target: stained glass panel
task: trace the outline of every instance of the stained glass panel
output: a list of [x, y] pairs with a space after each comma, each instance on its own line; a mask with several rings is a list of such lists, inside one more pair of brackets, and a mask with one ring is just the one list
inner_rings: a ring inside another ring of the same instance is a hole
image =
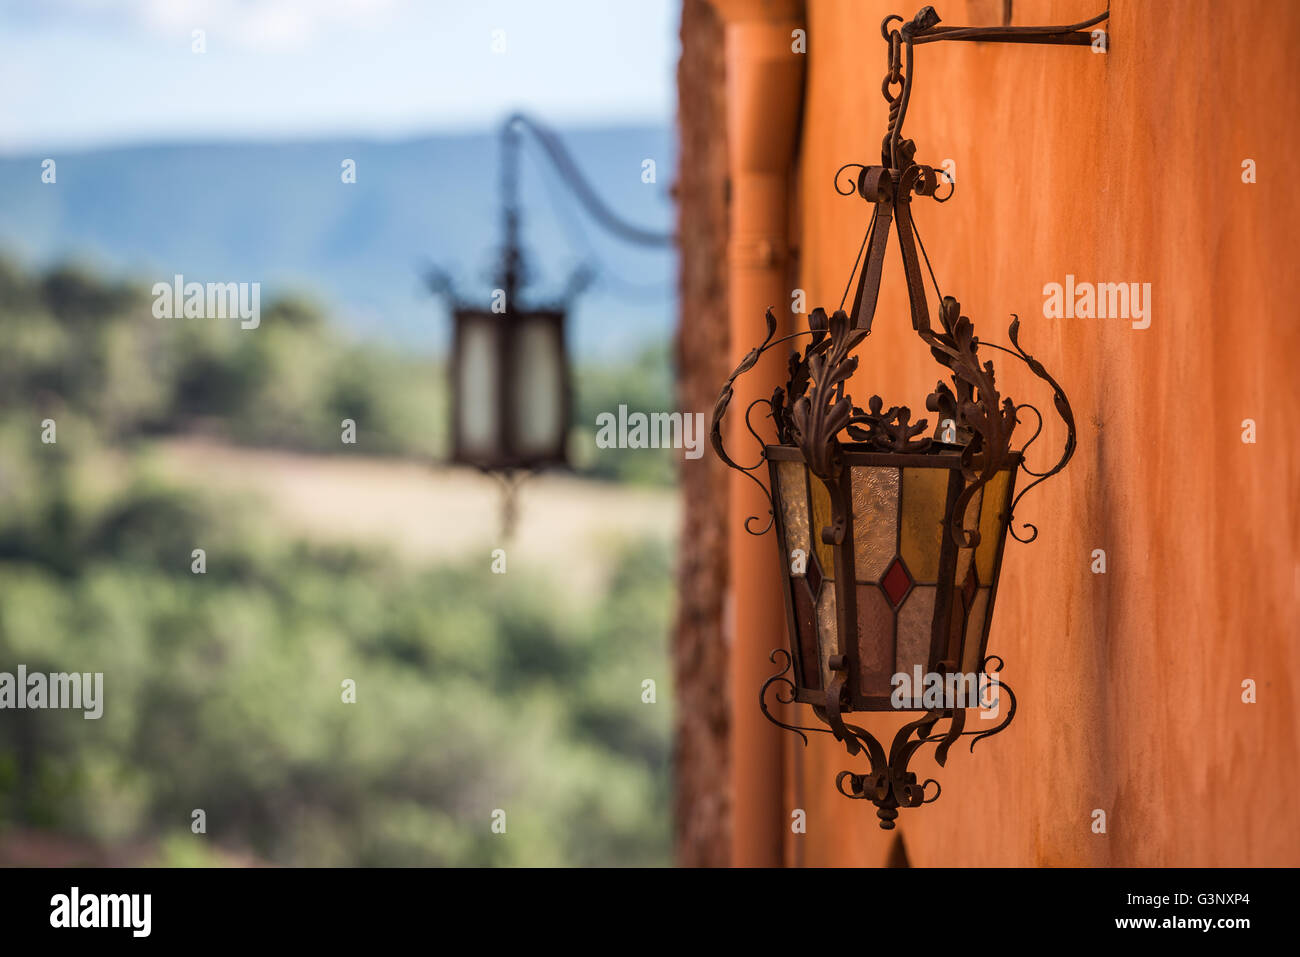
[[897, 523], [899, 484], [899, 470], [894, 468], [854, 467], [851, 472], [856, 578], [862, 582], [878, 582], [897, 550]]
[[814, 601], [807, 581], [801, 577], [791, 577], [790, 582], [794, 597], [794, 605], [797, 634], [797, 646], [799, 650], [799, 670], [804, 684], [810, 688], [816, 690], [821, 688], [821, 667]]
[[941, 546], [946, 530], [944, 522], [950, 470], [939, 468], [904, 468], [902, 472], [902, 522], [900, 538], [901, 554], [914, 580], [919, 583], [934, 584], [938, 580]]
[[935, 603], [937, 588], [933, 586], [923, 586], [917, 585], [911, 592], [898, 612], [896, 671], [911, 674], [914, 665], [920, 664], [923, 672], [928, 671]]
[[961, 669], [966, 673], [978, 672], [980, 664], [980, 644], [986, 617], [991, 589], [987, 587], [980, 587], [976, 593], [967, 625], [965, 644]]
[[820, 660], [823, 688], [830, 686], [829, 657], [840, 653], [838, 636], [835, 589], [828, 584], [822, 589], [818, 605], [818, 629], [820, 649]]
[[911, 581], [902, 561], [896, 559], [882, 579], [881, 586], [892, 606], [897, 606], [903, 601], [911, 585]]
[[859, 585], [857, 589], [857, 601], [860, 685], [863, 694], [885, 696], [890, 694], [895, 659], [894, 642], [894, 613], [880, 589], [874, 585]]
[[[797, 549], [802, 550], [805, 556], [810, 556], [809, 535], [809, 514], [805, 478], [806, 468], [801, 462], [777, 462], [782, 519], [787, 548], [793, 552]], [[786, 555], [787, 568], [792, 560], [792, 556]]]
[[815, 475], [808, 473], [808, 483], [811, 490], [813, 511], [810, 533], [825, 579], [832, 582], [835, 577], [833, 558], [833, 547], [823, 542], [821, 538], [822, 530], [832, 524], [829, 492], [822, 480]]

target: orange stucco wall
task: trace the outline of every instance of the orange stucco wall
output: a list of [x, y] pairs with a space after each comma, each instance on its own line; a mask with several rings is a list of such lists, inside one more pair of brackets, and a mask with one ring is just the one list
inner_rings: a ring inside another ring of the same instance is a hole
[[[1190, 3], [1111, 0], [1110, 50], [957, 43], [920, 46], [907, 129], [923, 163], [955, 162], [958, 190], [947, 205], [916, 200], [917, 222], [944, 293], [956, 296], [982, 338], [1005, 344], [1010, 312], [1022, 317], [1022, 344], [1058, 376], [1072, 401], [1079, 429], [1079, 450], [1066, 472], [1029, 494], [1016, 516], [1042, 530], [1035, 544], [1009, 543], [989, 650], [1002, 656], [1021, 708], [1011, 729], [968, 752], [961, 745], [940, 770], [927, 755], [917, 769], [940, 779], [944, 792], [936, 804], [900, 812], [899, 829], [912, 865], [1300, 865], [1300, 697], [1297, 416], [1300, 280], [1296, 252], [1300, 93], [1293, 70], [1300, 39], [1300, 4], [1278, 0]], [[878, 23], [888, 13], [915, 14], [892, 0], [810, 0], [796, 226], [803, 287], [811, 305], [836, 306], [867, 221], [866, 203], [834, 192], [832, 174], [845, 161], [877, 163], [887, 110], [879, 92], [886, 61]], [[861, 765], [823, 736], [798, 759], [789, 799], [807, 811], [807, 834], [786, 834], [786, 860], [811, 865], [879, 865], [888, 860], [895, 836], [878, 829], [872, 806], [840, 797], [832, 785], [837, 770]], [[921, 411], [941, 371], [911, 332], [895, 240], [874, 325], [852, 393], [860, 404], [873, 392]], [[1151, 283], [1152, 322], [1144, 331], [1121, 319], [1045, 319], [1043, 286], [1069, 274], [1080, 281]], [[1013, 24], [1069, 23], [1100, 12], [1106, 0], [1014, 0]], [[935, 5], [947, 25], [1000, 23], [1001, 2], [942, 0]], [[1050, 409], [1050, 395], [1008, 360], [997, 363], [1003, 393]], [[1041, 467], [1062, 442], [1063, 429], [1050, 420], [1032, 462]], [[877, 715], [864, 723], [879, 736], [890, 735], [901, 720]], [[1258, 684], [1258, 704], [1242, 703], [1242, 680]], [[1256, 160], [1258, 183], [1242, 183], [1243, 160]], [[1106, 550], [1106, 574], [1091, 572], [1093, 549]], [[1107, 832], [1093, 833], [1093, 809], [1107, 812]], [[1246, 418], [1257, 422], [1257, 443], [1241, 441]]]

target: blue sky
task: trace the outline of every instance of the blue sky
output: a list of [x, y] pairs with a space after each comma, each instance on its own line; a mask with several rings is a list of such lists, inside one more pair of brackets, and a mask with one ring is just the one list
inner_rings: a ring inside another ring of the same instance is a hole
[[[610, 123], [669, 123], [674, 111], [678, 13], [676, 0], [119, 0], [0, 0], [0, 151], [10, 153], [127, 143], [222, 138], [290, 138], [343, 134], [399, 137], [428, 131], [488, 129], [510, 109], [521, 108], [560, 126], [592, 126]], [[193, 30], [205, 30], [206, 53], [192, 53]]]

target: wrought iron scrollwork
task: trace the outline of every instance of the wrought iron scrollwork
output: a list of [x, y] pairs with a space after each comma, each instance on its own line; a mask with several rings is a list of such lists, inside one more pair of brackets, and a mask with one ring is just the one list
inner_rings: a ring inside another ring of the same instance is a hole
[[834, 186], [838, 194], [842, 196], [852, 196], [858, 189], [858, 177], [856, 176], [850, 181], [847, 189], [842, 188], [840, 178], [844, 171], [850, 169], [856, 169], [860, 171], [864, 171], [869, 167], [860, 163], [851, 162], [843, 165], [836, 172], [834, 178]]
[[[934, 759], [941, 767], [945, 765], [948, 747], [960, 737], [971, 736], [971, 753], [977, 741], [1005, 730], [1016, 714], [1015, 696], [1008, 685], [999, 678], [996, 685], [999, 695], [1006, 694], [1010, 701], [1005, 717], [996, 727], [986, 730], [964, 730], [965, 710], [958, 708], [927, 711], [922, 716], [903, 725], [896, 733], [888, 751], [871, 733], [860, 727], [843, 721], [838, 710], [843, 688], [842, 675], [837, 674], [827, 697], [828, 708], [814, 708], [819, 717], [828, 722], [828, 727], [792, 725], [774, 716], [767, 704], [767, 690], [775, 685], [775, 697], [782, 705], [794, 702], [795, 684], [788, 676], [794, 663], [786, 649], [775, 649], [769, 657], [773, 663], [782, 663], [781, 669], [766, 680], [759, 693], [760, 709], [766, 718], [780, 728], [796, 733], [807, 747], [809, 741], [806, 732], [831, 734], [844, 745], [851, 756], [865, 754], [869, 767], [866, 772], [840, 771], [835, 780], [837, 790], [846, 797], [871, 801], [876, 807], [881, 829], [892, 829], [900, 807], [917, 807], [937, 800], [941, 792], [940, 783], [932, 777], [918, 783], [917, 774], [908, 769], [912, 759], [925, 744], [938, 744]], [[987, 675], [990, 662], [996, 661], [998, 673], [1003, 669], [1002, 658], [989, 656], [983, 661], [982, 670]], [[931, 733], [938, 722], [945, 719], [950, 721], [948, 729], [939, 733]], [[838, 671], [843, 662], [832, 659], [832, 672]], [[924, 793], [930, 784], [935, 784], [934, 795], [927, 797]]]
[[[795, 685], [793, 681], [786, 676], [792, 668], [792, 656], [784, 649], [777, 648], [769, 656], [770, 661], [777, 663], [779, 655], [784, 657], [785, 663], [781, 670], [767, 679], [761, 688], [759, 694], [760, 709], [766, 718], [778, 727], [798, 734], [805, 745], [809, 744], [805, 732], [831, 733], [827, 727], [798, 726], [785, 723], [772, 714], [766, 702], [768, 687], [776, 686], [775, 696], [781, 704], [790, 704], [794, 702]], [[788, 690], [783, 697], [783, 688]]]
[[1008, 336], [1017, 354], [1026, 364], [1033, 373], [1052, 387], [1054, 405], [1067, 430], [1067, 438], [1061, 457], [1048, 471], [1040, 473], [1025, 470], [1036, 479], [1019, 491], [1012, 503], [1008, 517], [1008, 528], [1017, 541], [1028, 543], [1036, 539], [1038, 532], [1037, 527], [1029, 523], [1024, 525], [1031, 533], [1028, 538], [1020, 538], [1012, 521], [1016, 506], [1028, 491], [1061, 471], [1073, 456], [1077, 443], [1077, 437], [1073, 412], [1062, 387], [1045, 369], [1041, 363], [1022, 348], [1019, 342], [1019, 319], [1013, 315], [1013, 321], [1009, 329]]
[[1067, 432], [1066, 440], [1060, 457], [1052, 467], [1042, 472], [1031, 469], [1025, 462], [1023, 454], [1040, 435], [1043, 424], [1041, 412], [1034, 406], [1026, 403], [1015, 407], [1016, 414], [1023, 408], [1031, 409], [1037, 418], [1037, 426], [1033, 434], [1020, 449], [1022, 455], [1020, 469], [1034, 479], [1017, 493], [1010, 507], [1008, 517], [1008, 532], [1020, 543], [1031, 543], [1037, 538], [1038, 528], [1031, 523], [1025, 522], [1023, 527], [1029, 530], [1028, 536], [1022, 538], [1015, 526], [1013, 519], [1016, 506], [1026, 493], [1039, 484], [1063, 470], [1072, 457], [1077, 447], [1077, 435], [1073, 411], [1063, 389], [1054, 377], [1048, 373], [1042, 363], [1024, 350], [1019, 343], [1019, 317], [1012, 313], [1012, 321], [1008, 330], [1008, 336], [1015, 350], [991, 343], [984, 345], [1020, 359], [1039, 378], [1046, 382], [1053, 390], [1053, 404]]
[[[857, 370], [858, 358], [849, 353], [868, 333], [851, 328], [848, 314], [838, 309], [829, 320], [829, 337], [816, 337], [805, 353], [804, 369], [799, 370], [800, 377], [812, 379], [812, 389], [794, 400], [791, 412], [792, 435], [811, 471], [825, 481], [837, 476], [840, 468], [836, 436], [849, 425], [854, 413], [853, 401], [845, 392], [845, 381]], [[817, 309], [810, 318], [810, 327], [816, 330], [825, 319], [824, 310]]]
[[1015, 403], [1010, 399], [1002, 399], [996, 386], [992, 361], [980, 362], [978, 354], [979, 342], [970, 319], [960, 315], [959, 302], [947, 296], [940, 306], [940, 320], [943, 331], [936, 333], [926, 325], [917, 330], [938, 361], [950, 369], [955, 392], [941, 382], [927, 400], [927, 407], [954, 421], [959, 431], [971, 437], [962, 450], [962, 467], [967, 483], [950, 513], [949, 532], [959, 547], [975, 547], [979, 541], [979, 531], [962, 527], [967, 504], [1010, 460], [1010, 438], [1016, 424]]
[[941, 204], [949, 201], [955, 193], [956, 182], [954, 177], [950, 173], [943, 169], [938, 171], [944, 178], [949, 186], [949, 190], [947, 194], [940, 198], [937, 193], [932, 197], [936, 202]]
[[[774, 520], [771, 491], [753, 472], [762, 465], [762, 460], [750, 467], [741, 466], [726, 451], [721, 432], [723, 419], [733, 397], [735, 380], [754, 366], [762, 355], [770, 346], [775, 335], [778, 322], [770, 309], [766, 311], [767, 333], [762, 343], [747, 354], [727, 379], [715, 404], [712, 419], [710, 435], [712, 447], [721, 460], [731, 468], [745, 475], [761, 489], [768, 503], [768, 523], [759, 533], [750, 528], [751, 522], [760, 521], [759, 516], [748, 516], [743, 525], [752, 534], [761, 535], [770, 529]], [[746, 424], [749, 428], [748, 417], [750, 409], [746, 409]]]

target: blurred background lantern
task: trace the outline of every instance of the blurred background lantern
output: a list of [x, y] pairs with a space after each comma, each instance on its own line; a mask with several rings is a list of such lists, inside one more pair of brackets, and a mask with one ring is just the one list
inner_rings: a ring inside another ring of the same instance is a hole
[[[953, 743], [968, 734], [974, 742], [1007, 728], [1015, 713], [1015, 697], [995, 676], [1003, 663], [986, 653], [1006, 535], [1032, 542], [1038, 529], [1025, 524], [1023, 538], [1011, 522], [1015, 506], [1028, 489], [1063, 469], [1076, 448], [1072, 411], [1062, 389], [1037, 360], [1020, 348], [1018, 318], [1009, 327], [1010, 348], [980, 341], [955, 298], [943, 296], [931, 269], [940, 329], [933, 328], [921, 263], [929, 264], [910, 210], [913, 195], [945, 202], [953, 195], [951, 177], [913, 160], [917, 146], [901, 136], [912, 84], [913, 45], [938, 40], [983, 40], [1085, 45], [1102, 17], [1065, 27], [941, 28], [933, 8], [925, 7], [908, 24], [891, 15], [880, 26], [888, 49], [888, 70], [882, 89], [890, 111], [880, 165], [847, 164], [835, 174], [836, 191], [864, 199], [875, 208], [844, 297], [858, 279], [851, 310], [812, 310], [807, 331], [776, 339], [777, 318], [768, 310], [766, 338], [732, 372], [715, 406], [712, 440], [719, 457], [763, 486], [771, 504], [770, 521], [757, 535], [774, 527], [785, 586], [789, 651], [779, 649], [770, 656], [782, 668], [762, 686], [759, 705], [770, 720], [807, 740], [806, 732], [830, 732], [853, 755], [866, 754], [868, 772], [841, 771], [835, 782], [842, 794], [875, 804], [881, 828], [892, 829], [899, 810], [938, 799], [938, 781], [919, 781], [908, 764], [923, 745], [934, 743], [941, 767]], [[876, 395], [860, 408], [848, 392], [859, 359], [852, 353], [870, 334], [891, 229], [900, 244], [913, 329], [951, 378], [928, 395], [925, 406], [939, 418], [931, 437], [905, 406], [889, 407]], [[760, 463], [748, 468], [737, 464], [723, 447], [722, 424], [737, 378], [752, 368], [768, 349], [808, 335], [806, 348], [791, 352], [787, 383], [744, 409], [746, 425], [755, 406], [766, 406], [778, 441], [763, 444]], [[1025, 466], [1023, 451], [1042, 431], [1042, 416], [1035, 407], [1000, 396], [993, 368], [980, 349], [998, 350], [1015, 357], [1048, 386], [1069, 435], [1056, 465], [1040, 473]], [[867, 731], [844, 720], [851, 712], [921, 712], [899, 729], [888, 750]], [[778, 704], [809, 704], [825, 727], [788, 723], [769, 709], [767, 691], [774, 685]], [[966, 708], [994, 709], [1001, 722], [985, 730], [966, 730]], [[1011, 449], [1011, 435], [1025, 413], [1033, 413], [1037, 428], [1020, 449]], [[1022, 468], [1034, 479], [1016, 494], [1016, 472]], [[768, 486], [756, 474], [765, 460]]]
[[451, 302], [453, 337], [450, 366], [452, 462], [474, 467], [498, 476], [503, 483], [502, 528], [505, 538], [512, 532], [516, 515], [516, 491], [520, 481], [532, 472], [568, 466], [567, 442], [572, 410], [572, 380], [566, 338], [566, 321], [572, 301], [596, 278], [592, 268], [583, 264], [571, 273], [562, 293], [552, 301], [525, 301], [520, 295], [531, 279], [520, 236], [519, 169], [522, 131], [530, 132], [553, 167], [598, 224], [625, 241], [654, 246], [671, 245], [674, 236], [645, 230], [625, 222], [604, 204], [581, 173], [556, 134], [526, 115], [513, 114], [503, 123], [500, 134], [502, 242], [493, 278], [495, 285], [487, 303], [474, 303], [457, 294], [450, 276], [434, 266], [425, 276], [431, 290]]
[[566, 465], [565, 449], [570, 410], [569, 371], [565, 346], [565, 313], [564, 309], [507, 311], [501, 314], [459, 307], [453, 311], [453, 345], [452, 358], [453, 462], [489, 470], [532, 469]]

